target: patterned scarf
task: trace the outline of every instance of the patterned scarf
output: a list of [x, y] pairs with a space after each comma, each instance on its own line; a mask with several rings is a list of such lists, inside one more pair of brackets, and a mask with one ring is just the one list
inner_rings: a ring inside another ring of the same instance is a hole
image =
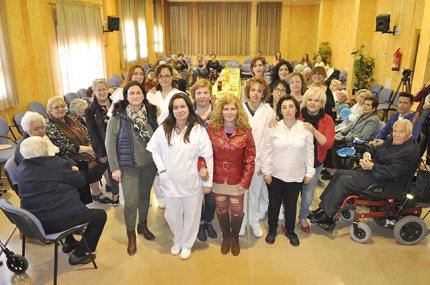
[[146, 143], [151, 139], [151, 135], [146, 128], [147, 120], [147, 115], [145, 105], [144, 107], [143, 103], [140, 109], [141, 110], [135, 111], [134, 108], [129, 105], [128, 104], [126, 108], [127, 116], [133, 121], [134, 125], [134, 129], [138, 132], [140, 138], [144, 139]]

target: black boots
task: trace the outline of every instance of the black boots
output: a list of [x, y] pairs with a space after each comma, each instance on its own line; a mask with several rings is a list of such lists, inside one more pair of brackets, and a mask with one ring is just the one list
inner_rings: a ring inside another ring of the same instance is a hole
[[145, 220], [140, 220], [137, 226], [137, 232], [138, 234], [142, 234], [145, 239], [148, 240], [154, 240], [155, 238], [155, 236], [151, 233], [147, 227], [147, 219], [143, 219]]

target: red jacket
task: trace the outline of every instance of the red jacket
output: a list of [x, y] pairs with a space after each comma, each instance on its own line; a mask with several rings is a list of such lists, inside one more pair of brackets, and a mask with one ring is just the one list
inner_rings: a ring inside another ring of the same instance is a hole
[[248, 190], [255, 170], [255, 163], [256, 149], [251, 129], [241, 132], [239, 132], [236, 128], [230, 137], [228, 138], [223, 127], [218, 130], [213, 129], [212, 125], [209, 123], [207, 130], [213, 146], [214, 167], [213, 178], [213, 182], [220, 184], [222, 184], [226, 181], [228, 185], [234, 185], [238, 184]]
[[[323, 145], [319, 145], [321, 144], [317, 143], [317, 148], [318, 156], [317, 158], [320, 163], [322, 163], [326, 157], [327, 151], [334, 145], [335, 128], [333, 120], [329, 115], [325, 114], [325, 116], [321, 118], [318, 122], [318, 131], [326, 137], [326, 143]], [[300, 112], [299, 120], [304, 121], [304, 120], [301, 113]]]

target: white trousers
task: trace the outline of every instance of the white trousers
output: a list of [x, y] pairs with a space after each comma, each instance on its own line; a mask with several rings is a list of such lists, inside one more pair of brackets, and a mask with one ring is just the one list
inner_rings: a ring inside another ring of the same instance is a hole
[[248, 221], [250, 225], [253, 224], [257, 224], [259, 220], [260, 204], [260, 198], [262, 191], [263, 187], [265, 187], [264, 176], [262, 175], [257, 175], [258, 172], [254, 172], [249, 189], [248, 191], [245, 191], [244, 202], [244, 211], [243, 209], [245, 215], [242, 224], [246, 225]]
[[[268, 211], [269, 199], [268, 195], [268, 191], [266, 183], [264, 183], [263, 189], [262, 189], [260, 197], [260, 204], [259, 208], [260, 212], [266, 212]], [[264, 175], [263, 177], [263, 182], [264, 180]]]
[[165, 217], [174, 236], [174, 244], [187, 249], [191, 249], [197, 236], [200, 223], [201, 210], [203, 194], [200, 190], [198, 193], [189, 196], [181, 197], [173, 197], [165, 196]]
[[153, 185], [154, 186], [154, 190], [156, 197], [157, 200], [159, 204], [164, 205], [165, 205], [164, 193], [162, 191], [160, 184], [160, 176], [156, 174]]

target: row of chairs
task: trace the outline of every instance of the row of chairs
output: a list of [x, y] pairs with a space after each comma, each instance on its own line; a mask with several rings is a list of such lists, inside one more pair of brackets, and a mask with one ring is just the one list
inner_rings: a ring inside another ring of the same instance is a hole
[[397, 110], [398, 102], [398, 93], [393, 93], [393, 90], [389, 88], [384, 88], [382, 85], [378, 84], [374, 84], [371, 88], [370, 90], [373, 96], [378, 98], [380, 103], [377, 109], [379, 111], [383, 111], [383, 114], [381, 118], [382, 121], [387, 121], [388, 119], [388, 112], [391, 111], [395, 111]]

